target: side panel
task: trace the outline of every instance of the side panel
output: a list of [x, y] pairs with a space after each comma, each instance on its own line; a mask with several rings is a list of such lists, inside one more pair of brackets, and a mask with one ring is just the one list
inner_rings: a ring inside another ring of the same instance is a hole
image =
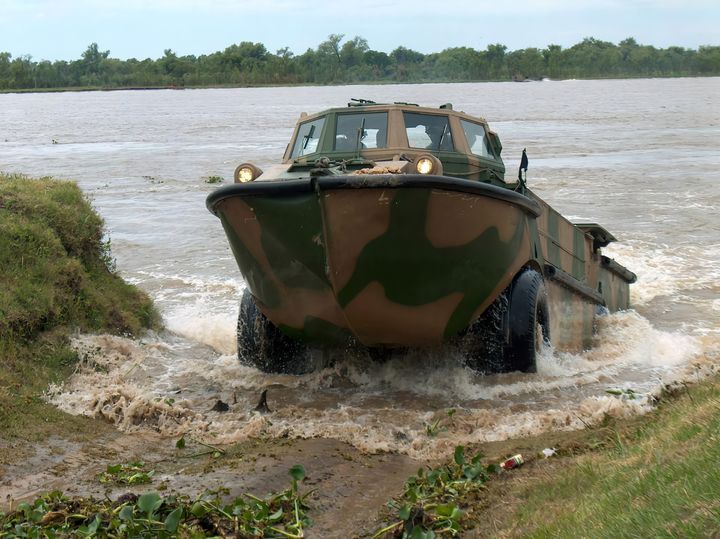
[[629, 286], [628, 282], [618, 275], [604, 267], [599, 267], [598, 274], [598, 285], [605, 300], [607, 308], [612, 312], [620, 310], [628, 309], [630, 305], [629, 290]]
[[564, 286], [554, 281], [546, 281], [550, 326], [550, 333], [552, 344], [557, 350], [569, 352], [578, 352], [590, 347], [592, 341], [594, 318], [597, 305], [587, 301]]

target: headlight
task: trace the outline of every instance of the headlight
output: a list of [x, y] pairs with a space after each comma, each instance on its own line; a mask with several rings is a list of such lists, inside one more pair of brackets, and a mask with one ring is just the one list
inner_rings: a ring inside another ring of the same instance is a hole
[[423, 174], [430, 174], [433, 169], [433, 165], [432, 161], [428, 158], [423, 158], [417, 161], [416, 168], [418, 173]]
[[426, 154], [424, 155], [420, 155], [415, 162], [415, 169], [417, 173], [424, 175], [432, 174], [433, 175], [442, 175], [442, 164], [435, 156]]
[[244, 163], [237, 167], [234, 174], [234, 179], [235, 183], [247, 183], [255, 180], [262, 174], [262, 170], [255, 166], [249, 163]]

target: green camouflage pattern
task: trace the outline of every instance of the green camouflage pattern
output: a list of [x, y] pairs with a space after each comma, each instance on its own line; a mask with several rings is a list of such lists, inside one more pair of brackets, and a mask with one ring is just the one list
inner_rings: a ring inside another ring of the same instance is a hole
[[[629, 284], [635, 277], [616, 263], [608, 263], [599, 250], [611, 236], [598, 225], [575, 226], [521, 184], [504, 182], [505, 167], [498, 154], [490, 160], [471, 154], [458, 122], [465, 117], [485, 125], [484, 120], [447, 109], [428, 109], [403, 105], [371, 105], [366, 109], [389, 111], [388, 147], [341, 154], [333, 150], [335, 116], [347, 109], [333, 109], [317, 115], [301, 117], [300, 124], [325, 115], [325, 126], [314, 154], [293, 159], [290, 155], [298, 129], [289, 145], [283, 163], [253, 182], [253, 187], [291, 180], [309, 180], [308, 188], [282, 192], [241, 185], [222, 188], [208, 197], [208, 207], [220, 218], [241, 271], [261, 311], [287, 335], [320, 345], [341, 345], [353, 339], [367, 346], [436, 347], [461, 333], [482, 314], [524, 268], [531, 267], [545, 276], [552, 342], [560, 350], [580, 350], [590, 345], [595, 317], [600, 306], [612, 311], [629, 308]], [[429, 152], [441, 161], [443, 178], [463, 178], [513, 191], [515, 198], [506, 200], [487, 193], [410, 182], [394, 185], [387, 163], [397, 163], [397, 170], [407, 170], [409, 161]], [[402, 124], [402, 110], [448, 115], [456, 152], [441, 152], [410, 148], [393, 122]], [[352, 187], [332, 185], [311, 179], [320, 176], [351, 178]], [[514, 201], [519, 191], [539, 215]], [[321, 155], [331, 162], [318, 168], [316, 161]]]

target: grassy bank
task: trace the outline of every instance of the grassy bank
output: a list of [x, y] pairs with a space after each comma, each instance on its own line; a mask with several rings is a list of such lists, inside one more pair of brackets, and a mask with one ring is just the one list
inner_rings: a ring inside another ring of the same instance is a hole
[[557, 437], [558, 456], [545, 460], [539, 459], [491, 484], [484, 504], [475, 511], [476, 536], [485, 537], [623, 538], [652, 537], [716, 537], [720, 532], [720, 473], [717, 466], [720, 456], [720, 378], [716, 377], [664, 398], [658, 409], [646, 416], [627, 421], [611, 421], [603, 427]]
[[[41, 439], [52, 431], [52, 425], [59, 421], [70, 422], [66, 430], [73, 431], [72, 424], [84, 421], [70, 418], [43, 402], [41, 395], [49, 382], [61, 379], [69, 373], [77, 359], [68, 345], [68, 336], [74, 331], [99, 331], [120, 334], [135, 334], [158, 323], [158, 318], [150, 300], [143, 292], [125, 282], [115, 273], [108, 242], [104, 240], [103, 221], [94, 211], [75, 183], [47, 178], [33, 179], [20, 175], [0, 174], [0, 442], [19, 437], [28, 441]], [[6, 448], [0, 443], [0, 461]]]

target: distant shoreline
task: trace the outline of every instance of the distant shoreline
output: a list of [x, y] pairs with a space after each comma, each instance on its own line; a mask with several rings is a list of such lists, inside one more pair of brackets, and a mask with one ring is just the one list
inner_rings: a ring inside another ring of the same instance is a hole
[[181, 90], [226, 89], [263, 88], [323, 87], [356, 86], [418, 85], [427, 84], [448, 84], [495, 83], [501, 82], [512, 83], [523, 83], [558, 82], [574, 80], [637, 80], [701, 78], [718, 78], [718, 75], [679, 75], [677, 76], [658, 76], [654, 77], [644, 76], [593, 77], [575, 78], [508, 80], [436, 80], [414, 81], [364, 81], [343, 83], [325, 84], [314, 83], [237, 85], [233, 84], [223, 85], [195, 85], [179, 86], [175, 85], [161, 86], [134, 86], [96, 87], [92, 86], [82, 87], [30, 88], [13, 89], [0, 89], [0, 95], [5, 94], [65, 93], [70, 92], [99, 92], [132, 91]]

